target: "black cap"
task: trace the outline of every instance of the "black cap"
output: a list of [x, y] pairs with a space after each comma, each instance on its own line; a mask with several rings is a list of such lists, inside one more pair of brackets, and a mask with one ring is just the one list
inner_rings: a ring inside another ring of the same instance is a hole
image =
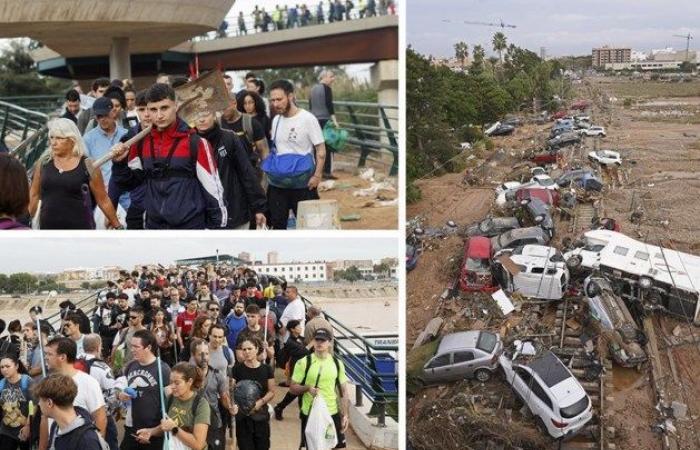
[[111, 111], [113, 107], [111, 99], [103, 96], [95, 100], [92, 107], [95, 116], [103, 116], [108, 115]]
[[331, 341], [333, 338], [332, 333], [328, 330], [324, 328], [319, 328], [321, 329], [316, 330], [314, 334], [314, 339], [320, 339], [328, 341]]
[[43, 311], [41, 306], [37, 305], [32, 307], [31, 307], [29, 311], [30, 313], [41, 314]]
[[59, 308], [62, 309], [75, 309], [76, 306], [69, 300], [65, 300], [59, 304]]

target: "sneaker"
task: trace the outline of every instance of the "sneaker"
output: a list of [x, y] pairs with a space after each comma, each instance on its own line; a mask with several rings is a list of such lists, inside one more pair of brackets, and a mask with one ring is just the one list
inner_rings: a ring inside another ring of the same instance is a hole
[[275, 419], [280, 421], [283, 420], [283, 410], [281, 409], [277, 406], [276, 407], [275, 405], [274, 410]]

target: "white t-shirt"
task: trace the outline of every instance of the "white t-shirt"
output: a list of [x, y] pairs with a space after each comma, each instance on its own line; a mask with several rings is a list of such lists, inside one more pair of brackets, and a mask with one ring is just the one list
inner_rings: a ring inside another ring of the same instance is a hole
[[287, 323], [291, 320], [299, 320], [302, 328], [302, 335], [305, 324], [305, 317], [306, 313], [304, 304], [301, 299], [297, 298], [289, 303], [285, 308], [280, 319], [281, 324], [286, 327]]
[[300, 155], [313, 154], [314, 146], [319, 144], [324, 143], [323, 133], [318, 121], [315, 116], [306, 110], [299, 108], [297, 114], [291, 117], [285, 117], [277, 114], [273, 120], [271, 136], [275, 143], [278, 154], [295, 154]]
[[135, 304], [135, 297], [138, 292], [138, 288], [126, 288], [122, 290], [122, 294], [123, 293], [127, 294], [128, 298], [128, 305], [131, 309]]

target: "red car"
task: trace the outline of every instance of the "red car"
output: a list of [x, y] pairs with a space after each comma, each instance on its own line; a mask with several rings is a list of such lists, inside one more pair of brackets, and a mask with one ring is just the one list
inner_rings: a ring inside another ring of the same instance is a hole
[[575, 102], [570, 106], [570, 109], [576, 110], [580, 110], [582, 111], [586, 109], [590, 106], [590, 102], [586, 100], [579, 100]]
[[559, 154], [557, 149], [553, 150], [550, 150], [540, 153], [535, 154], [529, 158], [530, 160], [539, 166], [543, 166], [549, 164], [554, 164], [558, 163]]
[[523, 200], [528, 200], [532, 198], [537, 198], [543, 201], [545, 204], [550, 205], [557, 206], [559, 203], [560, 196], [558, 191], [554, 190], [545, 189], [539, 188], [525, 188], [519, 189], [516, 193], [516, 201], [520, 204], [522, 204]]
[[566, 116], [567, 115], [567, 111], [565, 110], [561, 110], [556, 112], [550, 116], [550, 120], [555, 120], [560, 119]]
[[473, 291], [492, 292], [497, 291], [498, 285], [494, 286], [494, 281], [490, 267], [490, 261], [492, 248], [490, 239], [483, 236], [470, 237], [465, 243], [464, 252], [464, 261], [461, 272], [459, 281], [460, 289], [467, 292]]

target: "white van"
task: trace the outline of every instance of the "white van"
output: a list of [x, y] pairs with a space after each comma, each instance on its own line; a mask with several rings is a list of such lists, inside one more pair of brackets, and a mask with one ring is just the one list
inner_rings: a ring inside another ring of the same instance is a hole
[[493, 264], [495, 275], [503, 289], [511, 293], [518, 293], [526, 297], [550, 300], [561, 299], [568, 287], [570, 276], [562, 254], [556, 248], [540, 245], [525, 245], [511, 249], [506, 249], [495, 254]]

